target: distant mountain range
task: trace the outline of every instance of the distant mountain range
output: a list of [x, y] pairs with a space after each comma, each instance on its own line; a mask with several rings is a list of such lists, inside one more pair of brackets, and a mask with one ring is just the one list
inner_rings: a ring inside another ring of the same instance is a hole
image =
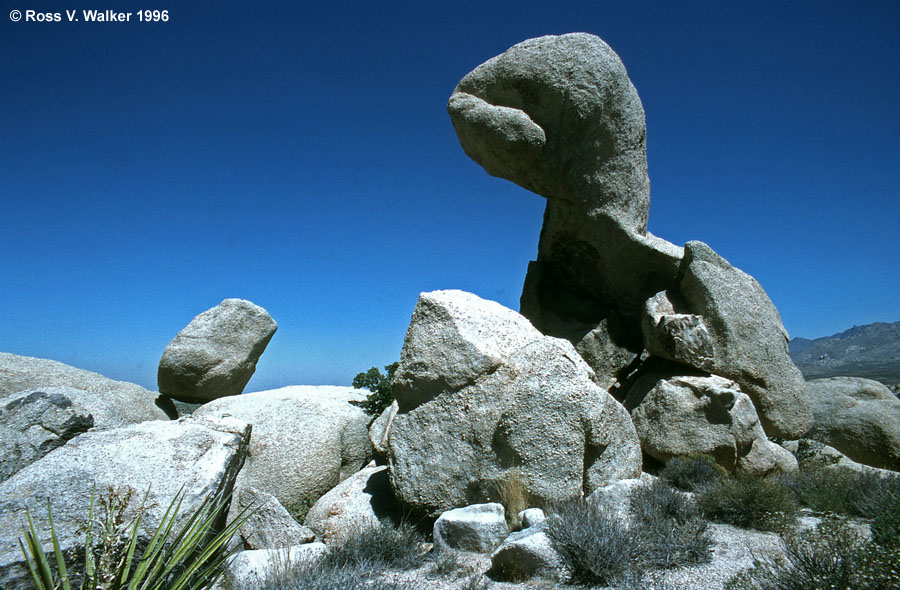
[[900, 384], [900, 322], [888, 323], [879, 322], [862, 326], [857, 326], [836, 335], [814, 339], [796, 338], [790, 341], [790, 355], [795, 364], [799, 367], [807, 379], [844, 375], [864, 377], [881, 381], [896, 390]]

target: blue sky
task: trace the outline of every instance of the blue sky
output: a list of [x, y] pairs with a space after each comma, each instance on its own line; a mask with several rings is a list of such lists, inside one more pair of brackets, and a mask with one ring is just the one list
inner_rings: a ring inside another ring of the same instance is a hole
[[[576, 31], [599, 34], [621, 55], [647, 112], [652, 232], [677, 244], [700, 238], [763, 284], [793, 336], [818, 337], [872, 321], [896, 321], [900, 222], [900, 2], [880, 2], [353, 2], [117, 2], [3, 0], [0, 15], [0, 263], [0, 351], [50, 358], [155, 389], [156, 367], [164, 346], [192, 317], [228, 297], [244, 297], [266, 308], [280, 325], [247, 390], [294, 384], [348, 384], [357, 372], [396, 361], [419, 292], [458, 287], [516, 309], [528, 260], [535, 258], [544, 200], [508, 182], [490, 177], [461, 151], [444, 106], [457, 81], [476, 66], [525, 38]], [[167, 23], [68, 23], [64, 10], [168, 8]], [[6, 15], [13, 9], [63, 12], [60, 23], [12, 22]]]

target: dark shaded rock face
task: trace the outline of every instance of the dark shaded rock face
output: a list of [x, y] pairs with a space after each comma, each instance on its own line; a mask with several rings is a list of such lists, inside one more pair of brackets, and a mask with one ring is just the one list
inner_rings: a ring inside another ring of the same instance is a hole
[[4, 481], [20, 470], [93, 426], [93, 417], [85, 408], [75, 405], [67, 395], [71, 388], [60, 387], [30, 390], [11, 395], [0, 402], [0, 439], [3, 443], [0, 447], [0, 481]]

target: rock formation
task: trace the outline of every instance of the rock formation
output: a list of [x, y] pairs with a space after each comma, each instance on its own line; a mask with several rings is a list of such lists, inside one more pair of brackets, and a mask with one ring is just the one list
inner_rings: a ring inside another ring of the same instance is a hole
[[216, 306], [196, 316], [166, 347], [159, 362], [158, 383], [160, 393], [182, 402], [203, 403], [222, 397], [240, 394], [255, 371], [257, 362], [277, 328], [277, 324], [264, 309], [248, 301], [239, 299], [226, 299]]
[[295, 516], [304, 514], [315, 501], [343, 480], [363, 468], [372, 459], [372, 448], [368, 436], [368, 414], [348, 402], [365, 400], [365, 392], [348, 387], [326, 386], [295, 386], [222, 398], [208, 403], [195, 410], [192, 416], [218, 419], [229, 416], [254, 425], [248, 460], [237, 480], [237, 489], [249, 486], [272, 495]]
[[[674, 457], [686, 457], [699, 454], [712, 455], [718, 464], [727, 469], [762, 474], [778, 470], [783, 472], [796, 470], [797, 465], [790, 453], [767, 439], [751, 400], [736, 383], [717, 376], [680, 376], [668, 379], [653, 375], [640, 379], [633, 390], [638, 392], [646, 379], [650, 388], [632, 412], [633, 421], [641, 441], [643, 451], [663, 463]], [[627, 408], [636, 401], [629, 398], [625, 402]]]
[[249, 425], [232, 419], [220, 421], [184, 419], [177, 421], [155, 421], [83, 434], [18, 472], [0, 485], [0, 587], [9, 590], [23, 590], [33, 587], [18, 544], [27, 507], [30, 511], [40, 538], [46, 548], [50, 547], [46, 502], [49, 497], [56, 532], [61, 548], [74, 559], [69, 570], [77, 573], [83, 565], [83, 533], [80, 528], [87, 513], [93, 488], [102, 496], [110, 487], [124, 493], [126, 488], [133, 490], [134, 496], [126, 518], [132, 518], [144, 494], [149, 491], [142, 527], [143, 534], [154, 531], [169, 504], [179, 491], [183, 489], [184, 501], [175, 524], [176, 530], [194, 513], [202, 500], [209, 494], [229, 494], [246, 457], [250, 431]]
[[433, 516], [457, 507], [496, 499], [497, 486], [513, 468], [520, 472], [527, 492], [541, 504], [587, 493], [611, 480], [638, 475], [641, 465], [639, 442], [627, 411], [592, 381], [593, 374], [568, 341], [541, 335], [525, 318], [502, 306], [459, 291], [439, 291], [421, 295], [408, 330], [393, 387], [399, 405], [389, 435], [389, 464], [392, 484], [400, 502], [411, 510]]
[[[604, 320], [617, 324], [617, 330], [604, 330], [601, 342], [595, 333], [586, 345], [629, 350], [641, 347], [637, 316], [643, 301], [671, 283], [678, 269], [682, 250], [646, 232], [650, 187], [647, 173], [643, 106], [618, 56], [600, 38], [582, 33], [531, 39], [482, 64], [459, 82], [447, 106], [464, 151], [492, 175], [503, 177], [548, 198], [537, 258], [529, 267], [521, 302], [521, 311], [545, 334], [567, 338], [576, 345]], [[635, 355], [624, 354], [617, 371], [628, 365]], [[608, 372], [606, 366], [592, 366], [600, 376]]]
[[448, 111], [464, 151], [490, 174], [505, 178], [548, 199], [536, 260], [529, 265], [521, 299], [521, 311], [543, 334], [568, 339], [594, 371], [595, 382], [623, 400], [637, 378], [647, 373], [648, 354], [682, 363], [683, 375], [719, 375], [736, 382], [752, 400], [767, 435], [791, 438], [802, 436], [812, 423], [802, 377], [787, 355], [787, 336], [776, 309], [756, 280], [727, 263], [702, 242], [690, 242], [682, 249], [646, 232], [650, 197], [646, 158], [644, 111], [619, 57], [601, 39], [584, 33], [528, 39], [478, 67], [460, 81], [449, 100]]
[[65, 395], [75, 404], [81, 406], [93, 416], [93, 428], [100, 429], [117, 427], [152, 420], [165, 420], [168, 416], [154, 404], [156, 394], [135, 384], [111, 379], [99, 374], [67, 365], [56, 361], [0, 352], [0, 400], [11, 394], [37, 388], [60, 387], [72, 388]]
[[853, 377], [834, 377], [809, 381], [806, 385], [812, 404], [814, 419], [808, 437], [833, 447], [854, 461], [875, 467], [900, 471], [900, 402], [887, 387], [876, 381]]
[[60, 387], [29, 390], [8, 396], [0, 402], [0, 440], [4, 441], [0, 449], [0, 483], [15, 473], [93, 426], [93, 417], [86, 409], [74, 403], [67, 395], [73, 389]]
[[665, 293], [658, 294], [647, 302], [642, 323], [645, 346], [651, 354], [676, 361], [706, 372], [723, 376], [736, 381], [753, 402], [768, 435], [789, 439], [801, 437], [813, 423], [802, 375], [788, 356], [788, 336], [777, 310], [757, 281], [730, 264], [701, 242], [688, 242], [678, 277]]

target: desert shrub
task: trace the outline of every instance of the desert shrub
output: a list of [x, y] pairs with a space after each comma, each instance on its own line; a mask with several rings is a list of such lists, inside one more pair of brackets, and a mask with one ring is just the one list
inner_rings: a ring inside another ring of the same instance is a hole
[[685, 457], [674, 457], [667, 462], [665, 466], [659, 473], [659, 478], [677, 488], [686, 491], [697, 492], [719, 481], [727, 475], [726, 471], [720, 466], [716, 464], [714, 458], [708, 455], [701, 454]]
[[630, 504], [633, 521], [632, 533], [639, 542], [642, 550], [640, 556], [642, 564], [650, 568], [668, 568], [710, 561], [712, 543], [708, 530], [708, 524], [702, 517], [695, 501], [662, 481], [655, 481], [652, 485], [639, 487], [631, 493]]
[[779, 482], [790, 490], [794, 495], [799, 503], [819, 513], [846, 514], [854, 514], [853, 503], [853, 490], [857, 475], [847, 470], [831, 470], [820, 468], [811, 468], [806, 470], [785, 474], [778, 477]]
[[116, 489], [111, 487], [97, 499], [93, 489], [84, 528], [84, 570], [78, 576], [69, 574], [57, 537], [48, 500], [47, 509], [55, 571], [39, 541], [30, 512], [26, 511], [28, 526], [24, 531], [25, 540], [19, 539], [19, 544], [35, 586], [39, 590], [69, 590], [73, 588], [114, 590], [136, 588], [144, 590], [186, 590], [211, 588], [222, 574], [225, 562], [231, 554], [225, 548], [232, 536], [249, 515], [246, 510], [220, 531], [215, 526], [229, 506], [229, 499], [210, 495], [203, 500], [195, 512], [188, 517], [177, 531], [174, 527], [184, 496], [180, 491], [168, 506], [160, 522], [148, 541], [140, 539], [140, 527], [147, 509], [146, 494], [132, 519], [126, 519], [125, 513], [132, 501], [133, 490], [129, 488]]
[[331, 590], [339, 588], [349, 590], [399, 590], [419, 588], [419, 584], [408, 586], [403, 583], [383, 579], [381, 575], [386, 569], [412, 569], [424, 563], [425, 557], [421, 548], [425, 538], [410, 524], [403, 522], [396, 526], [384, 521], [381, 527], [364, 529], [341, 544], [333, 547], [321, 559], [307, 563], [278, 563], [260, 590]]
[[369, 413], [377, 416], [393, 403], [394, 398], [391, 387], [392, 378], [400, 363], [395, 362], [384, 367], [385, 374], [381, 373], [378, 368], [372, 367], [366, 372], [361, 372], [354, 377], [351, 385], [355, 388], [366, 389], [371, 392], [365, 402], [350, 402], [357, 405]]
[[780, 476], [778, 480], [794, 494], [799, 503], [821, 513], [844, 514], [872, 518], [882, 515], [900, 500], [900, 478], [871, 472], [855, 472], [848, 469], [827, 469], [820, 467], [813, 467], [808, 469]]
[[873, 520], [871, 524], [872, 537], [875, 542], [885, 547], [900, 550], [900, 499], [897, 499], [887, 506]]
[[738, 474], [732, 477], [724, 478], [707, 488], [698, 495], [698, 503], [703, 515], [711, 521], [730, 524], [743, 528], [749, 528], [766, 531], [784, 530], [796, 522], [797, 504], [793, 494], [779, 479], [762, 477], [746, 474]]
[[512, 468], [506, 472], [503, 478], [497, 486], [497, 493], [500, 502], [504, 507], [506, 521], [511, 530], [517, 529], [521, 526], [521, 522], [519, 518], [519, 513], [528, 508], [531, 499], [526, 487], [520, 470], [516, 468]]
[[471, 568], [465, 565], [459, 553], [449, 548], [445, 548], [441, 550], [434, 552], [431, 557], [432, 565], [431, 575], [436, 576], [441, 576], [453, 578], [459, 578], [468, 575], [472, 573]]
[[290, 564], [278, 569], [268, 577], [258, 590], [405, 590], [401, 584], [382, 579], [376, 570], [369, 567], [365, 564], [359, 564], [341, 567], [323, 562]]
[[800, 533], [787, 533], [782, 535], [784, 558], [756, 560], [753, 569], [747, 570], [730, 580], [726, 586], [727, 590], [878, 590], [900, 587], [900, 553], [888, 549], [866, 539], [859, 529], [853, 528], [838, 520], [826, 519], [817, 529]]
[[413, 525], [404, 521], [396, 526], [384, 520], [381, 527], [364, 529], [341, 544], [331, 548], [324, 560], [325, 565], [339, 568], [363, 565], [376, 568], [412, 569], [423, 564], [426, 558], [422, 549], [424, 538]]
[[572, 571], [572, 582], [588, 585], [598, 585], [614, 583], [621, 578], [633, 561], [640, 555], [640, 544], [621, 521], [604, 506], [578, 498], [549, 507], [547, 522], [547, 533], [557, 551]]
[[869, 518], [875, 518], [900, 500], [900, 476], [890, 475], [882, 475], [871, 472], [862, 472], [857, 475], [850, 493], [852, 500], [852, 514]]

